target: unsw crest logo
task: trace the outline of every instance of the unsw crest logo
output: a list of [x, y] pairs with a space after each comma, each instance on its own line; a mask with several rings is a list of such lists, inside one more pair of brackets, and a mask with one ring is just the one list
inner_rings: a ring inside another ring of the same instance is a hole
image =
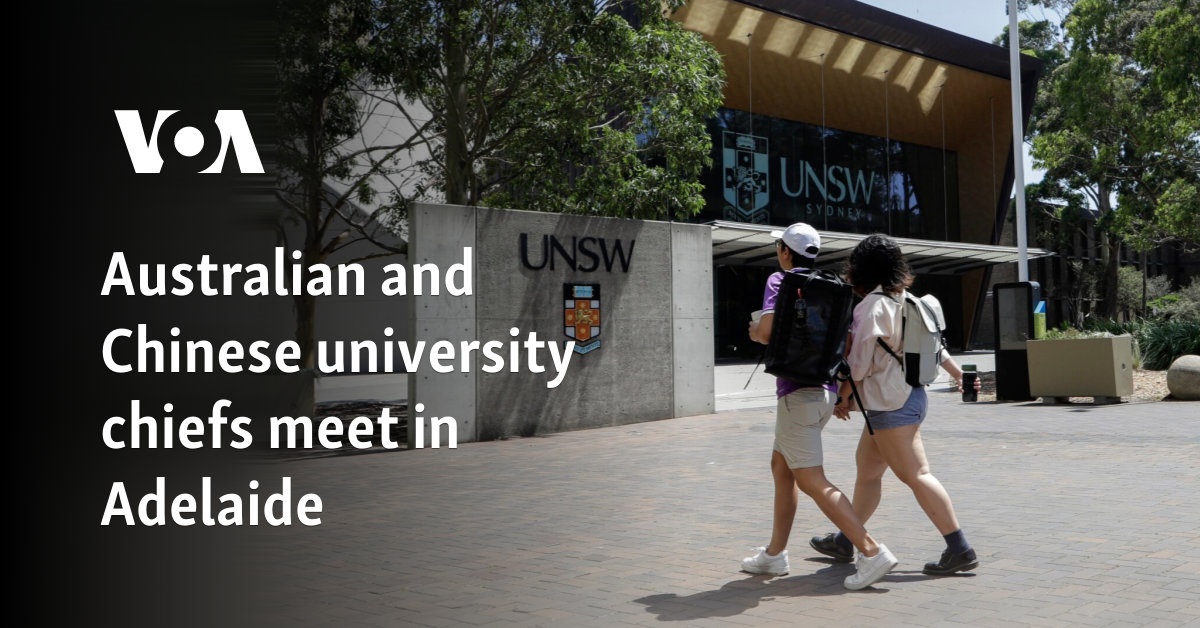
[[768, 184], [768, 138], [726, 131], [722, 135], [723, 150], [724, 198], [729, 203], [724, 209], [724, 219], [757, 224], [769, 224], [770, 216], [766, 208], [770, 199]]
[[601, 319], [600, 284], [564, 284], [564, 332], [566, 336], [575, 340], [575, 353], [586, 354], [600, 347]]
[[198, 173], [222, 173], [231, 147], [240, 172], [248, 174], [263, 174], [264, 170], [242, 110], [219, 110], [211, 117], [175, 110], [157, 110], [154, 115], [153, 125], [147, 135], [141, 111], [136, 110], [114, 110], [135, 173], [187, 172]]

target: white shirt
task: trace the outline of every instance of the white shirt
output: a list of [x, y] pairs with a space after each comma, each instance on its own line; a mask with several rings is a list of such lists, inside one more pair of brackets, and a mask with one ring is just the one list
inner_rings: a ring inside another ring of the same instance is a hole
[[854, 310], [854, 320], [852, 328], [852, 341], [848, 357], [853, 380], [862, 382], [860, 393], [865, 410], [880, 411], [897, 410], [905, 404], [913, 388], [905, 381], [904, 372], [899, 361], [878, 345], [877, 338], [882, 338], [885, 343], [898, 353], [902, 348], [903, 310], [904, 295], [886, 295], [881, 292], [878, 286], [861, 300]]

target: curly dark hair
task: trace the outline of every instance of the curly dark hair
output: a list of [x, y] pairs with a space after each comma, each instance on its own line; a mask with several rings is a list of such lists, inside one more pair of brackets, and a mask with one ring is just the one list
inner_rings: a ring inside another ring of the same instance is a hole
[[856, 290], [864, 294], [877, 286], [881, 286], [883, 291], [889, 293], [898, 293], [912, 285], [913, 278], [908, 265], [898, 244], [888, 236], [879, 233], [869, 235], [859, 243], [851, 253], [845, 273]]

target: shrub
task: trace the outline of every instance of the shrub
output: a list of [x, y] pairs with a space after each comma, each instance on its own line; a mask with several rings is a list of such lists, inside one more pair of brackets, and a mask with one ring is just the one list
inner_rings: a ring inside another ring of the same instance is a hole
[[[1132, 314], [1140, 314], [1142, 310], [1143, 284], [1142, 272], [1137, 268], [1130, 266], [1120, 266], [1118, 276], [1118, 290], [1117, 297], [1119, 310]], [[1145, 279], [1145, 295], [1148, 307], [1150, 302], [1163, 296], [1168, 293], [1170, 288], [1169, 279], [1165, 276], [1158, 276]]]
[[1150, 319], [1143, 324], [1137, 337], [1143, 360], [1143, 368], [1154, 370], [1166, 370], [1174, 360], [1183, 355], [1200, 355], [1200, 320], [1194, 319], [1190, 320], [1174, 319]]
[[1200, 321], [1200, 280], [1194, 278], [1190, 284], [1179, 291], [1162, 296], [1148, 303], [1149, 307], [1155, 316], [1175, 320], [1181, 320]]
[[1136, 319], [1128, 321], [1118, 321], [1106, 319], [1088, 319], [1085, 323], [1083, 331], [1090, 332], [1094, 335], [1106, 333], [1114, 335], [1128, 334], [1137, 336], [1142, 323]]

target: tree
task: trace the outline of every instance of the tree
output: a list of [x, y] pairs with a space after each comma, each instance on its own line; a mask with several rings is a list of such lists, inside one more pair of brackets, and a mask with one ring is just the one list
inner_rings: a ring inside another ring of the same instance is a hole
[[[278, 151], [280, 170], [277, 196], [286, 208], [285, 219], [303, 226], [301, 283], [307, 286], [310, 266], [323, 263], [338, 250], [361, 239], [371, 240], [387, 253], [404, 252], [404, 247], [385, 242], [378, 220], [356, 211], [353, 201], [370, 201], [376, 193], [376, 180], [390, 159], [416, 145], [415, 139], [392, 146], [374, 145], [356, 149], [348, 148], [364, 126], [371, 110], [363, 105], [359, 87], [367, 65], [373, 29], [373, 8], [370, 0], [301, 0], [289, 3], [280, 37], [279, 82], [280, 86], [278, 120], [282, 139]], [[295, 337], [301, 349], [300, 365], [309, 370], [314, 364], [316, 297], [304, 292], [292, 296], [296, 323]], [[347, 183], [340, 193], [327, 186], [331, 180]], [[280, 239], [286, 241], [286, 231], [281, 224]]]
[[1141, 129], [1148, 140], [1140, 144], [1147, 160], [1157, 160], [1161, 165], [1144, 169], [1122, 200], [1122, 219], [1133, 237], [1129, 240], [1135, 248], [1143, 251], [1162, 241], [1181, 240], [1193, 246], [1200, 246], [1200, 74], [1194, 58], [1200, 48], [1200, 3], [1195, 0], [1177, 0], [1166, 4], [1137, 35], [1133, 43], [1133, 58], [1139, 66], [1154, 69], [1147, 78], [1147, 99], [1158, 105]]
[[[715, 48], [667, 17], [684, 0], [510, 0], [299, 0], [289, 3], [280, 51], [282, 147], [279, 197], [304, 230], [302, 282], [308, 283], [307, 268], [354, 242], [369, 240], [384, 254], [405, 252], [404, 242], [393, 240], [403, 229], [407, 205], [418, 200], [643, 218], [684, 217], [697, 213], [703, 204], [699, 174], [709, 164], [711, 144], [705, 125], [721, 104], [725, 70]], [[302, 365], [313, 368], [315, 297], [294, 296]]]
[[[1200, 242], [1196, 216], [1197, 185], [1200, 177], [1200, 119], [1197, 115], [1196, 70], [1187, 63], [1197, 48], [1196, 0], [1055, 0], [1037, 3], [1067, 10], [1061, 41], [1070, 52], [1057, 67], [1051, 68], [1039, 89], [1036, 112], [1030, 124], [1034, 164], [1046, 169], [1045, 179], [1056, 184], [1041, 186], [1040, 191], [1065, 190], [1084, 193], [1097, 217], [1096, 225], [1101, 234], [1104, 270], [1102, 316], [1116, 315], [1120, 248], [1125, 242], [1143, 251], [1170, 240]], [[1060, 206], [1072, 212], [1078, 211], [1072, 198], [1062, 197]]]
[[683, 0], [546, 0], [539, 2], [459, 0], [431, 3], [420, 0], [389, 2], [382, 12], [376, 59], [384, 61], [371, 72], [377, 83], [394, 85], [390, 105], [407, 118], [432, 117], [424, 136], [430, 153], [413, 165], [425, 174], [423, 191], [440, 190], [446, 203], [501, 205], [516, 208], [643, 218], [684, 217], [697, 213], [703, 205], [699, 172], [709, 164], [711, 145], [705, 124], [721, 104], [724, 73], [721, 56], [697, 34], [685, 30], [663, 12], [681, 7]]

